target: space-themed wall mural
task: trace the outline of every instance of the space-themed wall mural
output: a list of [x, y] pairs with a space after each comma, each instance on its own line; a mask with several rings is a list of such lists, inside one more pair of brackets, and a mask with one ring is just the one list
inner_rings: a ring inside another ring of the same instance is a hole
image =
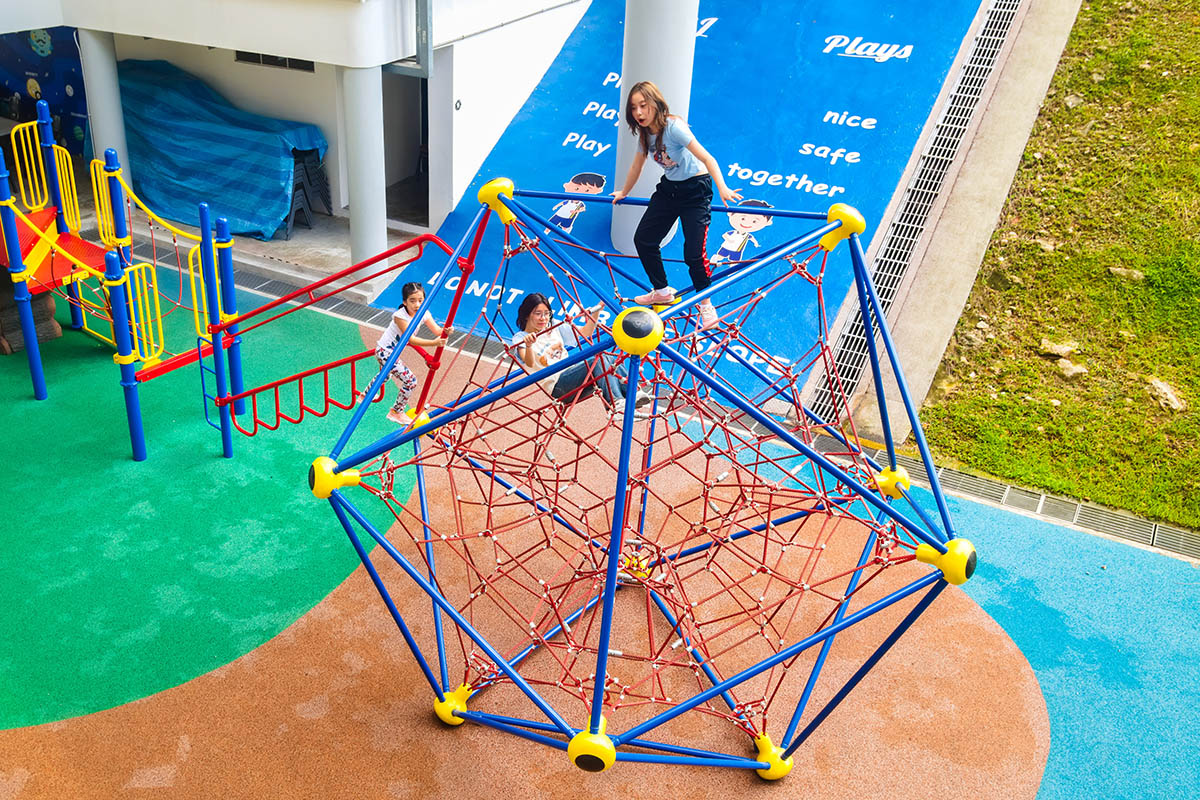
[[79, 51], [75, 39], [75, 28], [56, 27], [9, 34], [0, 36], [0, 117], [24, 122], [36, 118], [35, 103], [43, 99], [47, 101], [54, 121], [56, 141], [74, 154], [84, 154], [87, 125], [87, 113]]

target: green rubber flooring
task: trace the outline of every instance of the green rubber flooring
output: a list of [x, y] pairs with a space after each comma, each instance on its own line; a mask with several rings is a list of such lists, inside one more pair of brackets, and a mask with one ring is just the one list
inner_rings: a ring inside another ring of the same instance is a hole
[[[142, 463], [132, 461], [119, 373], [108, 346], [64, 326], [64, 336], [41, 346], [50, 398], [34, 401], [24, 352], [0, 358], [0, 451], [5, 471], [0, 504], [0, 729], [38, 724], [102, 710], [172, 687], [234, 660], [268, 640], [319, 602], [359, 563], [330, 507], [307, 491], [307, 469], [314, 457], [327, 454], [351, 415], [341, 410], [249, 438], [234, 432], [234, 459], [222, 459], [219, 433], [205, 423], [196, 364], [141, 385], [140, 392], [149, 457]], [[245, 336], [246, 386], [256, 386], [365, 349], [355, 325], [304, 310]], [[166, 341], [176, 351], [195, 344], [190, 311], [180, 309], [168, 318]], [[391, 429], [384, 404], [374, 406], [350, 444], [352, 450]], [[239, 308], [254, 308], [265, 301], [261, 296], [239, 293]], [[284, 410], [296, 410], [295, 386], [282, 392]], [[351, 391], [343, 371], [336, 396], [345, 401]], [[310, 403], [320, 390], [319, 381], [307, 381]], [[58, 318], [66, 322], [66, 303], [58, 302]]]

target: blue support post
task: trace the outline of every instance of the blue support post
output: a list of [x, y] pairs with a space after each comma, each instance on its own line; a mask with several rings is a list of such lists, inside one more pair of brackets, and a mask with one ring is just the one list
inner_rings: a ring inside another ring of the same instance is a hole
[[407, 625], [383, 583], [368, 554], [354, 530], [342, 506], [331, 497], [330, 503], [376, 588], [387, 607], [393, 619], [440, 703], [445, 700], [444, 694]]
[[[217, 400], [222, 401], [229, 397], [226, 368], [226, 356], [223, 333], [218, 329], [214, 330], [220, 323], [220, 302], [213, 259], [213, 242], [209, 208], [203, 201], [199, 206], [199, 219], [202, 238], [200, 252], [209, 326], [212, 336], [211, 340]], [[222, 453], [225, 458], [232, 458], [232, 409], [229, 403], [219, 403], [218, 408], [222, 441]]]
[[[432, 546], [432, 532], [423, 464], [420, 460], [421, 450], [421, 439], [414, 439], [413, 444], [419, 502], [430, 584], [435, 585], [436, 575], [434, 560], [434, 552]], [[436, 603], [432, 603], [441, 686], [443, 692], [449, 690], [449, 684], [442, 617]], [[439, 701], [444, 700], [439, 694]]]
[[[35, 325], [31, 305], [31, 296], [26, 279], [14, 280], [14, 298], [24, 341], [29, 371], [35, 399], [44, 400], [48, 395]], [[8, 173], [2, 152], [0, 152], [0, 204], [0, 218], [7, 255], [9, 276], [16, 275], [24, 271], [15, 212], [10, 204], [12, 199]]]
[[946, 581], [939, 581], [926, 594], [891, 634], [806, 727], [791, 745], [787, 746], [780, 758], [787, 759], [805, 741], [873, 667], [899, 638], [921, 615], [948, 584]]
[[849, 242], [854, 268], [856, 272], [856, 280], [860, 280], [865, 289], [878, 322], [880, 335], [887, 351], [893, 374], [901, 395], [919, 451], [926, 466], [931, 486], [942, 520], [947, 538], [955, 538], [954, 528], [927, 443], [909, 391], [901, 370], [893, 341], [875, 289], [866, 271], [865, 256], [859, 236], [852, 233]]
[[51, 118], [48, 105], [45, 100], [39, 100], [36, 104], [37, 122], [38, 131], [45, 174], [50, 197], [50, 203], [56, 208], [56, 229], [59, 234], [68, 232], [63, 206], [61, 188], [54, 149], [55, 142]]
[[[218, 217], [216, 221], [216, 239], [222, 321], [237, 316], [236, 288], [234, 279], [230, 227], [227, 217]], [[241, 339], [238, 335], [237, 325], [232, 325], [226, 331], [226, 335], [233, 338], [228, 351], [228, 360], [231, 395], [240, 395], [244, 390], [242, 364], [240, 352]], [[234, 401], [232, 413], [245, 415], [246, 409], [245, 397]]]
[[118, 242], [118, 250], [121, 260], [122, 267], [126, 268], [132, 264], [130, 247], [131, 239], [124, 210], [125, 204], [123, 187], [118, 177], [121, 167], [117, 153], [113, 148], [109, 148], [104, 151], [105, 161], [104, 172], [106, 176], [114, 227], [114, 234]]
[[565, 720], [475, 628], [460, 612], [441, 595], [440, 591], [427, 580], [366, 517], [337, 491], [330, 494], [331, 501], [336, 500], [336, 505], [344, 509], [392, 558], [417, 585], [431, 597], [434, 601], [454, 622], [514, 684], [522, 692], [539, 708], [561, 733], [569, 737], [576, 733]]
[[[786, 748], [791, 740], [810, 698], [826, 659], [834, 641], [834, 637], [830, 637], [823, 643], [792, 717], [779, 746]], [[864, 567], [870, 558], [877, 539], [877, 533], [872, 530], [863, 549], [857, 566], [850, 579], [843, 599], [834, 615], [833, 622], [837, 623], [844, 617], [848, 609], [849, 601], [853, 595]]]
[[910, 584], [848, 616], [839, 623], [833, 624], [781, 650], [758, 664], [724, 680], [684, 702], [653, 717], [616, 736], [610, 736], [616, 746], [629, 743], [633, 739], [667, 722], [777, 665], [793, 658], [805, 650], [922, 589], [942, 580], [941, 572], [932, 572]]
[[898, 510], [882, 500], [872, 491], [827, 458], [800, 440], [759, 409], [747, 403], [721, 381], [710, 375], [681, 353], [665, 343], [658, 347], [673, 361], [698, 380], [767, 429], [787, 444], [802, 453], [823, 469], [859, 493], [862, 499], [898, 523], [915, 537], [935, 548], [940, 553], [946, 553], [946, 545], [935, 535], [927, 532]]
[[144, 461], [147, 456], [140, 406], [138, 385], [134, 363], [137, 357], [132, 348], [125, 290], [128, 283], [127, 274], [122, 268], [117, 255], [110, 251], [105, 254], [105, 268], [104, 284], [108, 291], [111, 307], [114, 335], [117, 351], [114, 361], [120, 366], [121, 384], [123, 390], [134, 461]]
[[853, 253], [853, 246], [851, 246], [854, 278], [859, 301], [864, 337], [868, 350], [885, 446], [887, 450], [890, 469], [895, 470], [897, 465], [888, 409], [882, 379], [882, 372], [872, 322], [872, 308], [867, 294], [865, 269], [861, 266], [859, 260]]
[[[50, 202], [56, 209], [55, 225], [58, 233], [63, 234], [69, 231], [63, 207], [62, 190], [54, 148], [55, 142], [51, 117], [46, 101], [40, 99], [36, 105], [38, 133], [48, 190], [50, 195]], [[82, 307], [76, 282], [72, 282], [67, 287], [71, 320], [70, 327], [75, 330], [82, 330], [84, 323]]]
[[[624, 416], [621, 434], [615, 497], [612, 512], [612, 524], [607, 557], [608, 561], [603, 592], [603, 604], [589, 728], [590, 734], [599, 734], [607, 676], [607, 664], [618, 571], [621, 565], [622, 538], [627, 515], [626, 499], [629, 475], [629, 460], [631, 449], [634, 417], [636, 406], [636, 391], [626, 391]], [[631, 357], [630, 375], [640, 372], [640, 357], [635, 355]]]
[[[453, 253], [448, 257], [447, 265], [427, 293], [414, 319], [422, 319], [444, 286], [451, 276], [451, 267], [456, 266], [462, 253], [466, 248], [477, 228], [483, 223], [490, 211], [487, 207], [483, 207], [479, 211], [459, 242]], [[387, 380], [394, 366], [411, 338], [420, 327], [419, 325], [409, 325], [401, 335], [393, 349], [392, 353], [366, 391], [364, 397], [369, 398], [376, 397]], [[337, 460], [364, 416], [371, 403], [361, 402], [356, 408], [345, 428], [330, 452], [329, 457]], [[385, 452], [389, 447], [376, 453]]]

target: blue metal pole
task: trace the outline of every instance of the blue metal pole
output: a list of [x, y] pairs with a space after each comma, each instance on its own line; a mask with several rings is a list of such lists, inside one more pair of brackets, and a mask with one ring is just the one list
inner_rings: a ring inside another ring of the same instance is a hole
[[729, 756], [722, 758], [695, 757], [651, 754], [645, 753], [617, 752], [615, 761], [651, 763], [674, 765], [705, 766], [716, 767], [754, 769], [769, 769], [770, 765], [763, 762]]
[[[707, 657], [692, 646], [690, 638], [683, 632], [678, 620], [674, 617], [669, 608], [656, 592], [650, 591], [651, 598], [672, 628], [680, 638], [704, 673], [714, 685], [720, 682], [719, 677], [712, 668]], [[731, 695], [722, 691], [721, 696], [731, 710], [736, 707]], [[738, 717], [744, 717], [740, 713]]]
[[[781, 741], [781, 746], [786, 748], [791, 739], [806, 708], [815, 685], [835, 638], [830, 636], [822, 645], [792, 717]], [[870, 558], [877, 539], [877, 534], [873, 529], [868, 537], [855, 570], [852, 574], [843, 599], [839, 605], [833, 619], [834, 623], [840, 621], [848, 610], [849, 602], [856, 588], [864, 567]]]
[[133, 352], [129, 328], [125, 291], [128, 280], [116, 254], [110, 251], [105, 254], [105, 285], [108, 290], [112, 314], [114, 337], [118, 354], [115, 360], [120, 366], [121, 378], [134, 461], [145, 461], [147, 454], [140, 406], [138, 385], [134, 363], [137, 357]]
[[[236, 285], [234, 279], [230, 227], [227, 217], [218, 217], [216, 221], [216, 237], [220, 292], [220, 305], [223, 318], [237, 317]], [[230, 386], [231, 395], [241, 394], [244, 390], [242, 363], [240, 351], [241, 340], [238, 334], [238, 325], [232, 325], [225, 331], [226, 335], [234, 338], [228, 350]], [[242, 398], [233, 402], [233, 414], [246, 414], [246, 400]]]
[[[828, 211], [809, 212], [757, 207], [727, 206], [723, 204], [713, 203], [710, 207], [712, 211], [723, 212], [733, 211], [774, 217], [819, 220], [823, 221], [827, 219]], [[558, 200], [575, 200], [591, 203], [615, 205], [611, 196], [578, 194], [524, 190], [514, 190], [514, 196]], [[648, 206], [650, 200], [643, 198], [625, 197], [617, 204], [635, 206]]]
[[330, 503], [343, 526], [359, 557], [400, 631], [440, 703], [445, 699], [443, 692], [400, 613], [377, 572], [366, 551], [344, 511], [331, 497]]
[[37, 124], [43, 162], [51, 203], [56, 208], [56, 229], [59, 234], [67, 233], [68, 229], [63, 208], [62, 195], [54, 149], [55, 142], [51, 117], [48, 105], [45, 100], [39, 100], [36, 104]]
[[[527, 223], [532, 224], [531, 220], [537, 220], [539, 225], [556, 231], [557, 235], [579, 248], [583, 252], [606, 268], [610, 268], [615, 272], [635, 284], [640, 289], [649, 289], [644, 277], [639, 277], [625, 270], [615, 263], [610, 263], [603, 255], [596, 253], [585, 243], [554, 225], [524, 204], [514, 200], [514, 204], [524, 211], [523, 217]], [[525, 193], [515, 191], [514, 194], [520, 195]], [[555, 250], [556, 254], [561, 254], [561, 250]], [[551, 241], [547, 240], [545, 244], [550, 245]]]
[[[434, 300], [451, 276], [451, 267], [456, 266], [463, 251], [471, 240], [476, 229], [489, 211], [488, 207], [482, 207], [460, 240], [434, 284], [427, 292], [424, 300], [413, 319], [421, 321]], [[392, 369], [412, 337], [421, 326], [416, 324], [407, 327], [398, 340], [391, 355], [374, 379], [365, 393], [364, 398], [372, 398], [376, 396], [389, 377]], [[336, 461], [359, 425], [371, 403], [361, 401], [355, 409], [350, 420], [328, 456]]]
[[[31, 298], [26, 279], [14, 281], [14, 301], [16, 305], [24, 342], [29, 371], [35, 399], [44, 400], [48, 395], [37, 335], [31, 305]], [[25, 268], [23, 263], [15, 214], [11, 206], [4, 205], [0, 207], [0, 218], [8, 261], [9, 276], [23, 272]], [[9, 203], [12, 199], [8, 173], [2, 152], [0, 152], [0, 202]]]
[[[46, 101], [40, 99], [36, 105], [37, 118], [40, 146], [51, 203], [56, 209], [55, 225], [58, 233], [63, 234], [69, 231], [63, 206], [62, 188], [54, 148], [55, 142], [51, 117]], [[84, 324], [83, 313], [77, 283], [72, 282], [66, 287], [69, 300], [69, 307], [71, 320], [70, 327], [75, 330], [81, 330]]]
[[[594, 681], [593, 698], [589, 726], [590, 733], [599, 735], [607, 675], [607, 664], [618, 571], [620, 567], [623, 533], [627, 516], [626, 498], [629, 478], [629, 460], [631, 451], [634, 415], [636, 408], [636, 391], [627, 391], [625, 398], [624, 416], [621, 434], [615, 497], [612, 512], [612, 524], [609, 544], [608, 561], [603, 592], [603, 603]], [[636, 374], [640, 369], [640, 357], [635, 355], [631, 357], [630, 374]]]
[[[583, 269], [552, 239], [543, 239], [542, 242], [548, 250], [562, 262], [576, 268], [572, 275], [580, 279], [596, 294], [609, 310], [615, 313], [619, 312], [620, 307], [611, 295], [611, 290], [603, 289], [587, 271]], [[533, 211], [519, 201], [500, 196], [500, 201], [508, 208], [527, 222], [548, 227], [552, 227], [548, 220]], [[645, 283], [621, 271], [622, 275], [644, 288]]]
[[715, 281], [707, 288], [692, 295], [685, 300], [671, 306], [659, 316], [665, 321], [669, 318], [686, 314], [693, 306], [760, 271], [764, 268], [809, 245], [840, 226], [842, 222], [838, 221], [823, 226], [788, 243], [778, 247], [723, 279]]
[[786, 747], [781, 757], [786, 760], [805, 741], [873, 667], [899, 638], [921, 615], [948, 584], [946, 581], [939, 581], [917, 604], [893, 632], [806, 727], [791, 745]]
[[387, 538], [338, 491], [334, 491], [330, 496], [384, 549], [421, 589], [428, 594], [468, 637], [472, 639], [497, 666], [556, 726], [564, 734], [569, 737], [575, 733], [558, 712], [545, 701], [503, 657], [440, 592], [405, 558]]
[[863, 499], [894, 520], [919, 539], [933, 547], [940, 553], [946, 552], [946, 545], [937, 538], [919, 527], [904, 514], [879, 498], [869, 489], [821, 454], [794, 436], [765, 413], [745, 402], [734, 392], [669, 345], [663, 343], [659, 347], [668, 357], [729, 402], [744, 412], [787, 444], [800, 451], [827, 472], [857, 491]]
[[763, 661], [715, 685], [684, 702], [647, 720], [612, 738], [614, 745], [621, 745], [661, 725], [779, 664], [792, 658], [809, 647], [815, 645], [904, 598], [942, 579], [941, 572], [931, 572], [921, 578], [843, 619], [840, 623], [832, 624], [771, 656]]
[[880, 335], [887, 351], [892, 368], [912, 429], [913, 434], [924, 462], [927, 466], [932, 490], [948, 537], [955, 538], [955, 531], [936, 472], [931, 454], [899, 363], [895, 348], [878, 296], [866, 270], [865, 257], [860, 239], [857, 234], [852, 234], [849, 241], [854, 268], [862, 277], [862, 282], [867, 292], [879, 326]]
[[[424, 435], [509, 395], [528, 387], [577, 363], [592, 357], [612, 346], [612, 336], [604, 335], [600, 340], [573, 353], [553, 364], [518, 379], [488, 395], [482, 396], [467, 404], [448, 408], [431, 416], [431, 422], [417, 429], [400, 431], [389, 434], [372, 444], [338, 462], [338, 470], [354, 467], [419, 436]], [[379, 388], [373, 387], [372, 391], [377, 392]], [[409, 325], [409, 331], [416, 327]]]
[[[219, 401], [229, 397], [226, 374], [226, 356], [222, 331], [212, 329], [220, 325], [220, 300], [216, 280], [216, 273], [213, 261], [213, 243], [208, 204], [202, 201], [199, 205], [199, 219], [202, 239], [200, 249], [203, 280], [207, 302], [207, 313], [210, 330], [216, 387], [216, 396]], [[223, 456], [232, 459], [232, 410], [229, 404], [219, 404], [219, 414]]]
[[455, 716], [506, 732], [519, 737], [553, 747], [560, 750], [566, 750], [568, 746], [567, 742], [500, 721], [491, 715], [466, 710], [453, 712]]
[[126, 218], [124, 211], [125, 207], [124, 190], [117, 175], [121, 168], [117, 152], [111, 148], [104, 150], [105, 164], [104, 171], [106, 176], [114, 227], [114, 234], [119, 243], [119, 253], [124, 269], [132, 264], [130, 245], [131, 240]]
[[859, 298], [861, 318], [870, 361], [885, 446], [887, 450], [890, 468], [896, 470], [896, 455], [891, 430], [890, 419], [882, 379], [882, 374], [873, 327], [871, 323], [872, 308], [867, 295], [865, 271], [857, 258], [852, 255], [853, 269], [856, 289]]
[[[677, 553], [664, 556], [652, 565], [657, 566], [666, 561], [672, 561], [690, 556], [709, 549], [715, 545], [738, 540], [745, 537], [765, 530], [768, 523], [762, 523], [751, 528], [746, 529], [719, 540], [714, 540], [707, 543], [691, 547]], [[769, 524], [778, 526], [823, 509], [823, 504], [818, 504], [814, 509], [795, 512], [776, 520], [772, 520]]]
[[[429, 521], [430, 519], [423, 464], [420, 460], [421, 442], [419, 438], [413, 441], [418, 494], [430, 583], [434, 585], [436, 578], [432, 540], [432, 528]], [[442, 619], [436, 603], [432, 604], [441, 685], [443, 690], [449, 690], [449, 685]], [[445, 699], [439, 696], [439, 701]]]

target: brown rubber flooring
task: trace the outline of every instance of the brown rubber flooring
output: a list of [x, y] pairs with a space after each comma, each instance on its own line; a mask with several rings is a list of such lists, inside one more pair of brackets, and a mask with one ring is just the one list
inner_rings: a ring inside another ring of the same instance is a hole
[[[1038, 684], [1024, 656], [994, 621], [959, 589], [950, 586], [799, 751], [791, 774], [775, 784], [762, 781], [749, 770], [619, 763], [603, 774], [581, 773], [560, 751], [471, 723], [448, 729], [432, 716], [432, 694], [362, 567], [318, 605], [274, 639], [232, 663], [188, 683], [129, 704], [79, 718], [0, 733], [0, 798], [222, 797], [233, 798], [493, 798], [516, 792], [531, 798], [667, 797], [688, 798], [783, 796], [801, 798], [1034, 798], [1037, 792], [1049, 748], [1049, 722]], [[909, 610], [915, 597], [838, 636], [810, 708], [819, 708]], [[372, 558], [419, 640], [429, 636], [429, 600], [409, 583], [398, 566], [377, 549]], [[748, 739], [723, 720], [698, 725], [691, 741], [687, 714], [659, 738], [753, 755]], [[539, 720], [538, 712], [508, 689], [480, 699], [479, 708]], [[908, 564], [885, 571], [878, 580], [880, 593], [905, 584], [927, 568]], [[330, 530], [339, 529], [331, 512]]]

